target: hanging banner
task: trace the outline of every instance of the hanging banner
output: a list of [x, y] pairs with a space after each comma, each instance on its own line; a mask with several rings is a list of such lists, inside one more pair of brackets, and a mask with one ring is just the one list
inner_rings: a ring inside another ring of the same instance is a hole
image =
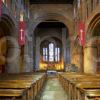
[[82, 46], [86, 45], [85, 44], [85, 23], [81, 21], [78, 23], [78, 36], [79, 44]]
[[2, 0], [0, 0], [0, 18], [2, 14]]
[[23, 46], [25, 43], [25, 33], [26, 25], [24, 21], [20, 21], [19, 24], [19, 34], [18, 41], [20, 46]]

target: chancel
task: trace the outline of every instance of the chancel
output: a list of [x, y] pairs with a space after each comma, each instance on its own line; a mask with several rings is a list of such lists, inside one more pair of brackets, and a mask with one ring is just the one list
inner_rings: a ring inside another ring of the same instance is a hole
[[100, 0], [0, 0], [0, 100], [100, 100]]

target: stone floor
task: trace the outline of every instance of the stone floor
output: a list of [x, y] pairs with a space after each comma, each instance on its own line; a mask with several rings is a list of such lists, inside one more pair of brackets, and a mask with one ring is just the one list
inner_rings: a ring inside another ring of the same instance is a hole
[[40, 100], [68, 100], [67, 97], [67, 95], [60, 84], [58, 79], [56, 78], [49, 78], [45, 86], [39, 99]]

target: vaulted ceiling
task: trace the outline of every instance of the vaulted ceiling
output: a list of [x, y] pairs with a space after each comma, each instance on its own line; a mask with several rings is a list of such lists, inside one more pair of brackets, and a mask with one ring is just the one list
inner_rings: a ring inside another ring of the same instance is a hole
[[29, 0], [30, 2], [30, 4], [73, 4], [73, 1], [75, 0]]

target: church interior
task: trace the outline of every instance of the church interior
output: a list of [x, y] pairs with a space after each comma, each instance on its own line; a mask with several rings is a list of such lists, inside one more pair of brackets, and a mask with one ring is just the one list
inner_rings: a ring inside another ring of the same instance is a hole
[[100, 41], [100, 0], [0, 0], [0, 100], [100, 100]]

